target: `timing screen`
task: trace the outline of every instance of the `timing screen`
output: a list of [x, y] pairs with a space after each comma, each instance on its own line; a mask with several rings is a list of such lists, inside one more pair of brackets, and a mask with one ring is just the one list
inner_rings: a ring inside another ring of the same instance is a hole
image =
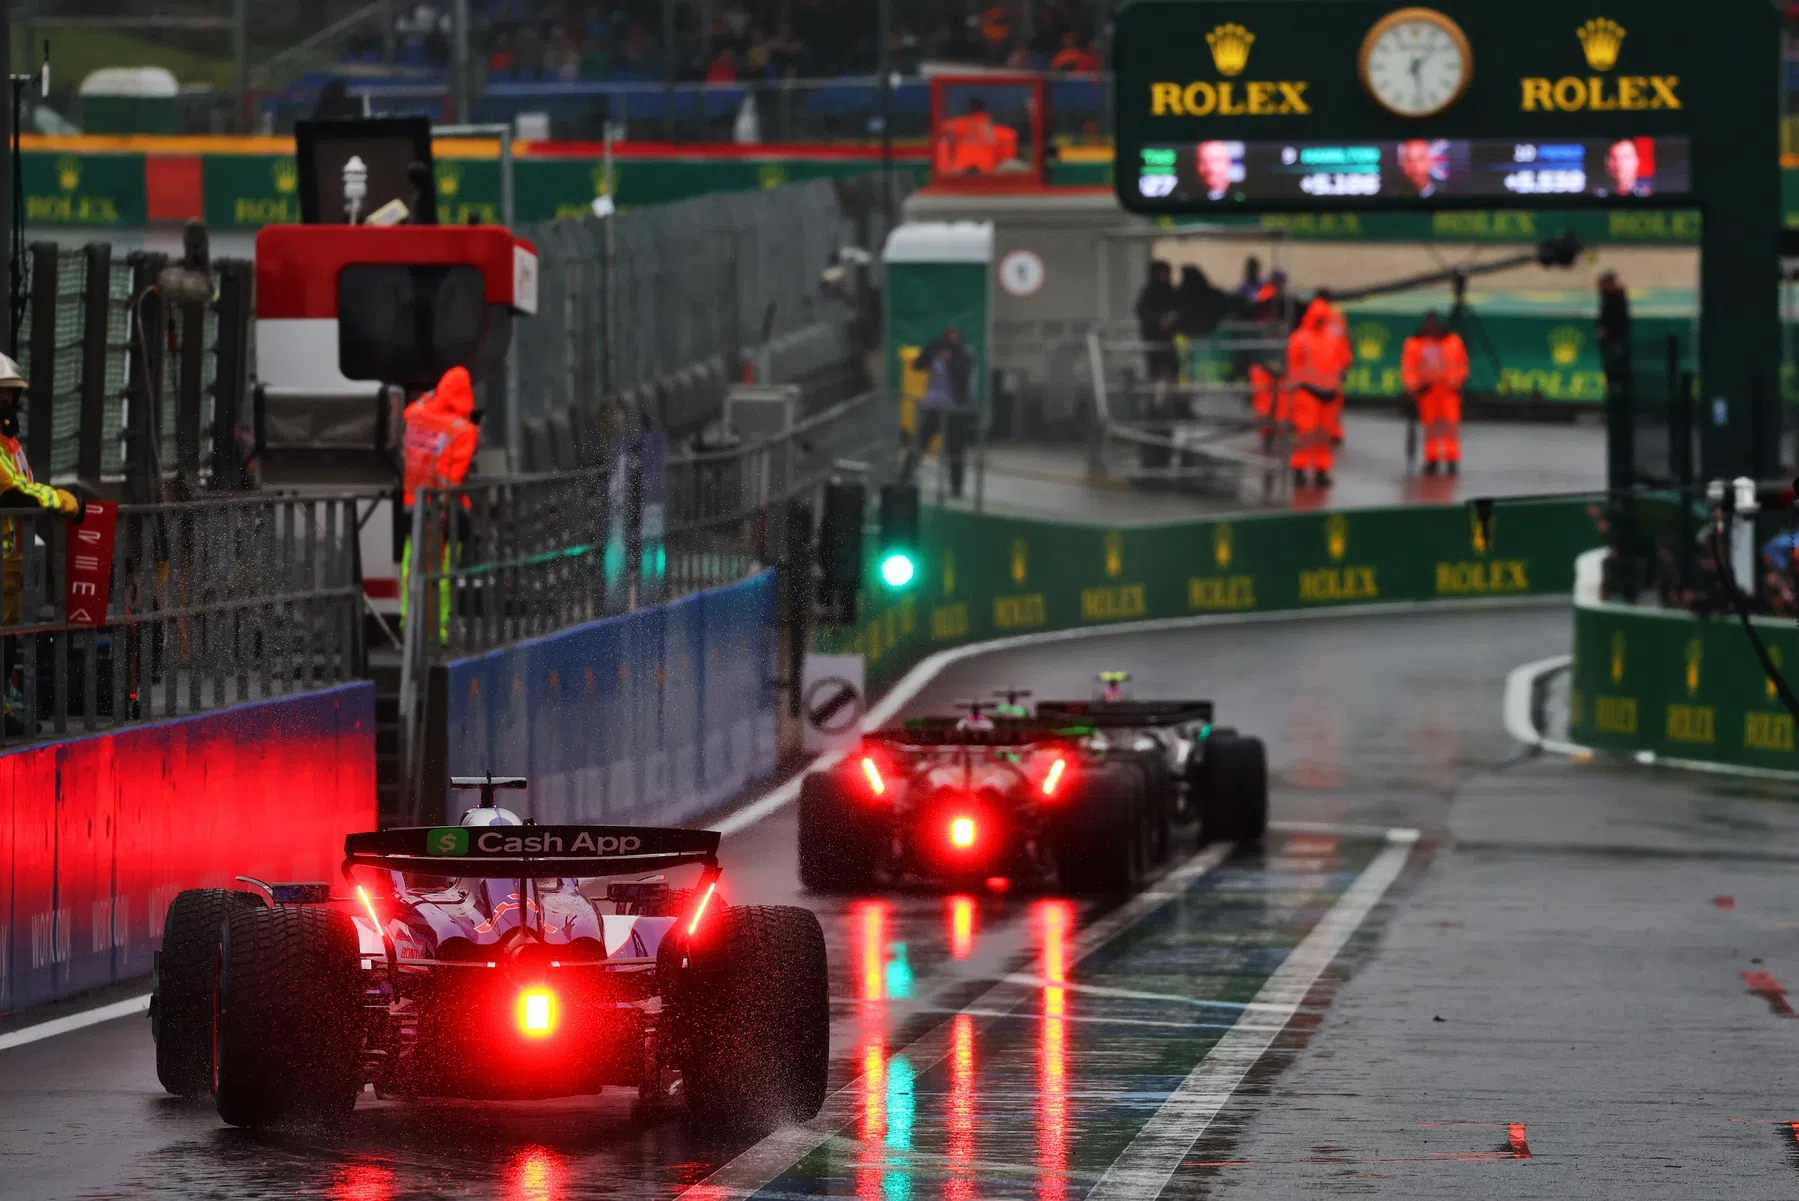
[[1400, 142], [1332, 143], [1209, 141], [1142, 148], [1137, 187], [1144, 199], [1177, 202], [1269, 202], [1375, 198], [1397, 200], [1571, 196], [1634, 198], [1683, 196], [1691, 189], [1690, 144], [1684, 137], [1546, 141], [1418, 139]]

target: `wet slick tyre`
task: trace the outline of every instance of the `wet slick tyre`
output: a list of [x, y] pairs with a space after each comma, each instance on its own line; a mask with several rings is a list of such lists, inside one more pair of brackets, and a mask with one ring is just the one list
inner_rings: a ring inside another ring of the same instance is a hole
[[1219, 738], [1216, 734], [1208, 743], [1202, 768], [1199, 806], [1203, 836], [1207, 841], [1260, 842], [1266, 831], [1268, 819], [1268, 787], [1265, 746], [1260, 738], [1236, 736]]
[[798, 854], [801, 882], [809, 891], [828, 894], [861, 891], [870, 887], [880, 851], [881, 815], [863, 812], [851, 797], [846, 796], [840, 779], [835, 774], [820, 772], [807, 775], [801, 784], [798, 821]]
[[358, 1090], [362, 1042], [358, 992], [362, 982], [357, 935], [349, 915], [339, 910], [296, 906], [240, 911], [229, 918], [222, 943], [214, 1029], [215, 1051], [214, 1097], [221, 1118], [232, 1126], [257, 1127], [285, 1121], [332, 1123], [350, 1113]]
[[1109, 764], [1089, 775], [1078, 793], [1069, 798], [1068, 809], [1056, 829], [1056, 853], [1064, 888], [1078, 895], [1119, 895], [1137, 891], [1149, 871], [1153, 845], [1153, 834], [1142, 771], [1132, 763]]
[[830, 1038], [830, 1018], [825, 943], [819, 922], [811, 911], [789, 906], [731, 906], [719, 912], [713, 929], [701, 933], [675, 1004], [690, 1122], [698, 1129], [761, 1132], [815, 1117], [824, 1102]]
[[212, 1033], [214, 990], [223, 925], [232, 913], [261, 906], [261, 899], [254, 894], [230, 889], [182, 890], [170, 904], [164, 920], [162, 949], [155, 955], [151, 1016], [158, 1080], [173, 1095], [192, 1098], [206, 1095], [212, 1087]]

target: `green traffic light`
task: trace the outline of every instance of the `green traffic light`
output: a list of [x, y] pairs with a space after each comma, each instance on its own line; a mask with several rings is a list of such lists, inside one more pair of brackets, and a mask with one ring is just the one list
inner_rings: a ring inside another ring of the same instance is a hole
[[890, 588], [903, 588], [912, 583], [916, 574], [916, 567], [911, 557], [903, 552], [895, 552], [888, 555], [881, 563], [880, 571], [883, 582]]

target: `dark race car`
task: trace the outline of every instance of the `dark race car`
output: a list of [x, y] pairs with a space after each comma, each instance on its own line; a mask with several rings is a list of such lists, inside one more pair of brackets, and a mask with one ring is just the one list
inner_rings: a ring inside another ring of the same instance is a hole
[[[181, 892], [168, 911], [151, 1008], [158, 1076], [171, 1094], [211, 1094], [227, 1124], [253, 1127], [292, 1118], [342, 1118], [371, 1083], [379, 1096], [502, 1099], [592, 1095], [611, 1085], [635, 1088], [646, 1104], [683, 1094], [692, 1121], [714, 1128], [765, 1129], [815, 1116], [824, 1101], [830, 1018], [823, 934], [812, 912], [794, 907], [726, 905], [719, 896], [718, 832], [673, 829], [532, 825], [493, 805], [493, 788], [524, 788], [524, 780], [456, 780], [458, 787], [481, 787], [484, 802], [453, 827], [393, 829], [346, 838], [345, 885], [249, 883], [256, 891], [210, 889]], [[660, 873], [694, 865], [702, 869], [692, 889], [671, 889]]]
[[1130, 891], [1171, 852], [1178, 830], [1196, 823], [1204, 840], [1252, 843], [1262, 839], [1268, 820], [1266, 756], [1262, 741], [1215, 725], [1212, 701], [1139, 701], [1124, 698], [1125, 673], [1106, 673], [1097, 701], [1039, 701], [1033, 713], [1021, 703], [1030, 693], [1003, 689], [999, 703], [964, 702], [968, 717], [927, 719], [871, 734], [837, 765], [806, 776], [800, 794], [798, 846], [802, 882], [814, 892], [856, 891], [909, 880], [961, 883], [996, 875], [1083, 893]]
[[798, 844], [801, 882], [819, 892], [859, 891], [908, 881], [965, 884], [998, 876], [1030, 886], [1058, 886], [1077, 893], [1126, 892], [1138, 887], [1154, 859], [1154, 817], [1140, 766], [1083, 749], [1080, 730], [1057, 729], [1030, 718], [987, 716], [985, 704], [974, 704], [967, 719], [924, 719], [870, 734], [841, 763], [804, 778], [799, 799]]
[[1145, 774], [1147, 791], [1156, 820], [1158, 850], [1165, 849], [1177, 826], [1198, 821], [1201, 837], [1209, 841], [1257, 842], [1265, 835], [1268, 819], [1267, 755], [1262, 740], [1214, 723], [1215, 704], [1207, 700], [1125, 700], [1108, 686], [1107, 697], [1092, 701], [1043, 701], [1036, 706], [1037, 720], [1060, 727], [1084, 729], [1083, 748], [1136, 762]]

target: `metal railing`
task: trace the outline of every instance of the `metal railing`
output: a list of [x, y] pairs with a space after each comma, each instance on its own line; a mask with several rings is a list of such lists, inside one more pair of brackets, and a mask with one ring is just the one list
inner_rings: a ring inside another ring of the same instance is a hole
[[119, 508], [104, 613], [94, 625], [71, 623], [69, 576], [105, 553], [79, 541], [79, 556], [69, 552], [82, 527], [46, 514], [0, 516], [7, 548], [0, 562], [0, 675], [5, 700], [0, 747], [181, 716], [333, 686], [365, 675], [357, 536], [360, 498], [342, 494], [324, 500], [258, 496]]
[[[1089, 472], [1096, 478], [1163, 484], [1271, 503], [1285, 501], [1289, 488], [1287, 461], [1293, 435], [1288, 422], [1259, 418], [1250, 407], [1250, 392], [1244, 377], [1248, 362], [1279, 356], [1285, 341], [1269, 338], [1263, 326], [1228, 321], [1206, 338], [1189, 340], [1181, 347], [1144, 343], [1133, 326], [1095, 326], [1087, 337], [1095, 410], [1091, 434]], [[1152, 354], [1179, 355], [1180, 381], [1165, 384], [1149, 381], [1148, 359]]]
[[657, 474], [653, 455], [640, 451], [599, 467], [419, 492], [413, 511], [400, 701], [405, 805], [416, 805], [424, 773], [427, 690], [433, 669], [460, 659], [746, 578], [773, 559], [770, 515], [788, 498], [809, 495], [846, 462], [883, 465], [897, 447], [896, 399], [877, 391], [833, 407], [772, 438], [670, 459]]

